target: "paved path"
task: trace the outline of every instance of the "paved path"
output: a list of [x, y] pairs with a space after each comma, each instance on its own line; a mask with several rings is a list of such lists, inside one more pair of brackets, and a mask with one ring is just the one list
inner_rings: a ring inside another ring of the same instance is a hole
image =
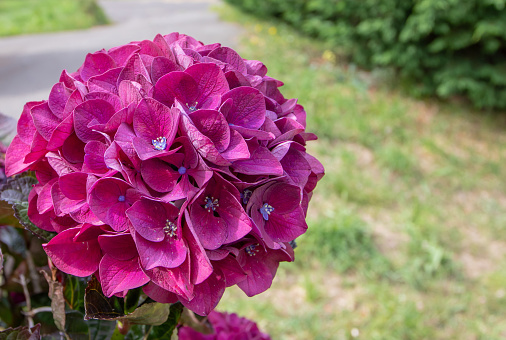
[[136, 40], [153, 39], [157, 33], [166, 34], [176, 31], [190, 35], [207, 44], [219, 42], [226, 46], [234, 46], [239, 28], [232, 24], [219, 21], [217, 14], [210, 10], [211, 5], [218, 4], [219, 0], [98, 0], [113, 24], [111, 25], [92, 28], [87, 30], [0, 38], [0, 112], [15, 118], [19, 117], [24, 103], [29, 101], [46, 99], [53, 84], [57, 82], [62, 69], [74, 71], [82, 64], [87, 53], [120, 45]]

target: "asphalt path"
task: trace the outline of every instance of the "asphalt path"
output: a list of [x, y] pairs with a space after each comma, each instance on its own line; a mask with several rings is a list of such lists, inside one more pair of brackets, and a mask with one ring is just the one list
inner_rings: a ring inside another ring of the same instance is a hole
[[0, 38], [0, 112], [11, 117], [18, 118], [25, 102], [46, 99], [53, 84], [57, 82], [63, 69], [73, 72], [82, 64], [87, 53], [94, 52], [103, 48], [107, 49], [137, 40], [152, 39], [159, 33], [164, 34], [178, 32], [190, 35], [207, 44], [218, 42], [234, 48], [240, 27], [220, 21], [217, 14], [211, 10], [212, 6], [218, 4], [219, 0], [188, 0], [184, 1], [172, 0], [99, 0], [100, 4], [113, 23], [109, 25], [96, 27], [85, 30]]

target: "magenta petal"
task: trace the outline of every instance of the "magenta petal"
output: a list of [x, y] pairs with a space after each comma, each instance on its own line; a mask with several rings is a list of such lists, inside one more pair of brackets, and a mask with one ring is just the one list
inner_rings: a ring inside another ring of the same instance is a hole
[[274, 183], [276, 184], [264, 186], [266, 189], [263, 195], [263, 201], [258, 203], [261, 205], [266, 202], [274, 206], [277, 214], [284, 214], [290, 212], [294, 209], [299, 206], [302, 198], [301, 193], [301, 189], [296, 186], [284, 183]]
[[222, 103], [228, 99], [232, 99], [232, 107], [226, 117], [228, 122], [232, 124], [245, 127], [251, 129], [258, 129], [264, 123], [266, 110], [264, 95], [259, 91], [254, 88], [248, 87], [239, 87], [229, 91], [222, 96]]
[[152, 84], [156, 84], [159, 79], [164, 75], [174, 71], [181, 71], [181, 67], [172, 60], [168, 58], [159, 56], [154, 58], [151, 66], [151, 74]]
[[190, 261], [191, 263], [191, 279], [193, 284], [198, 284], [204, 281], [212, 272], [213, 268], [209, 259], [207, 256], [205, 251], [201, 244], [197, 238], [196, 233], [190, 220], [189, 215], [187, 211], [185, 211], [185, 218], [187, 223], [183, 229], [183, 233], [186, 240], [188, 244]]
[[[95, 183], [89, 195], [89, 201], [90, 207], [97, 217], [101, 219], [104, 223], [108, 224], [116, 231], [122, 231], [127, 229], [127, 218], [125, 212], [135, 201], [140, 195], [136, 190], [132, 189], [130, 185], [121, 179], [113, 178], [102, 178]], [[128, 194], [130, 192], [133, 194], [130, 198]]]
[[182, 125], [182, 129], [183, 131], [191, 142], [198, 153], [204, 158], [218, 165], [227, 166], [232, 164], [222, 156], [213, 144], [212, 140], [200, 132], [197, 128], [190, 120], [186, 115], [181, 115]]
[[34, 124], [37, 130], [46, 141], [50, 141], [49, 140], [54, 131], [61, 121], [58, 117], [53, 114], [49, 107], [49, 103], [45, 102], [44, 103], [33, 107], [31, 111], [32, 116]]
[[133, 258], [139, 256], [136, 250], [134, 241], [131, 234], [127, 233], [123, 233], [121, 234], [111, 234], [101, 235], [98, 237], [98, 241], [103, 252], [117, 259], [122, 261], [129, 260]]
[[166, 139], [167, 150], [172, 143], [178, 129], [179, 115], [179, 110], [175, 109], [170, 109], [166, 106], [155, 100], [150, 98], [144, 98], [139, 104], [133, 116], [133, 127], [136, 135], [141, 138], [154, 149], [152, 141], [162, 137]]
[[259, 145], [253, 141], [248, 142], [251, 158], [246, 160], [240, 160], [236, 161], [231, 165], [234, 171], [249, 175], [275, 175], [279, 176], [283, 175], [283, 169], [281, 164], [271, 152], [265, 146]]
[[181, 299], [182, 304], [189, 309], [198, 314], [203, 316], [209, 314], [218, 304], [225, 291], [226, 286], [223, 275], [220, 270], [215, 270], [205, 281], [199, 284], [194, 287], [194, 293], [195, 297], [191, 300]]
[[245, 139], [253, 138], [257, 138], [259, 140], [264, 140], [268, 141], [273, 140], [275, 139], [275, 135], [271, 132], [260, 130], [244, 128], [244, 127], [233, 125], [230, 126], [230, 127], [241, 134]]
[[157, 267], [151, 270], [144, 270], [153, 283], [164, 289], [188, 299], [193, 299], [193, 286], [190, 282], [190, 277], [189, 262], [187, 259], [180, 267], [172, 268]]
[[207, 211], [196, 202], [191, 206], [190, 217], [196, 233], [203, 247], [210, 250], [216, 249], [224, 243], [227, 237], [227, 225], [223, 218], [217, 217], [214, 216], [212, 211]]
[[216, 59], [224, 62], [230, 65], [234, 69], [238, 71], [243, 74], [247, 74], [247, 69], [245, 64], [243, 60], [237, 52], [232, 49], [228, 47], [219, 47], [209, 52], [208, 57]]
[[137, 81], [138, 75], [144, 76], [147, 80], [149, 77], [149, 73], [146, 67], [139, 54], [135, 53], [130, 56], [118, 78], [118, 84], [125, 80]]
[[173, 104], [174, 99], [178, 99], [182, 104], [194, 105], [199, 98], [198, 85], [194, 79], [188, 74], [184, 72], [177, 71], [171, 72], [161, 77], [154, 86], [153, 98], [169, 106]]
[[99, 269], [99, 274], [103, 292], [105, 296], [109, 297], [119, 292], [139, 287], [149, 282], [149, 279], [142, 270], [139, 264], [138, 258], [134, 258], [126, 261], [121, 261], [116, 259], [111, 256], [106, 254], [100, 262]]
[[24, 143], [17, 134], [9, 146], [6, 153], [6, 164], [5, 173], [7, 177], [9, 177], [22, 172], [26, 170], [35, 160], [31, 162], [24, 163], [25, 154], [26, 156], [30, 151], [30, 146]]
[[140, 50], [141, 49], [137, 45], [131, 44], [120, 46], [109, 49], [107, 53], [108, 53], [111, 58], [115, 61], [118, 66], [125, 66], [125, 65], [132, 55]]
[[147, 240], [140, 235], [136, 235], [135, 242], [139, 253], [141, 264], [144, 269], [149, 270], [158, 267], [172, 268], [177, 267], [185, 261], [187, 253], [187, 249], [184, 242], [181, 238], [177, 238], [167, 237], [160, 242], [152, 242]]
[[197, 110], [189, 115], [192, 121], [199, 131], [211, 140], [218, 151], [221, 152], [225, 151], [228, 147], [230, 143], [230, 130], [227, 122], [224, 117], [219, 111], [213, 110]]
[[52, 88], [49, 96], [48, 103], [50, 109], [55, 116], [60, 119], [64, 119], [64, 109], [67, 102], [73, 91], [69, 89], [62, 83], [57, 83]]
[[70, 199], [75, 200], [86, 200], [87, 196], [87, 184], [88, 174], [80, 172], [75, 172], [60, 177], [59, 182], [60, 188], [63, 194]]
[[[162, 192], [167, 192], [172, 191], [178, 180], [181, 176], [178, 171], [172, 168], [170, 164], [159, 159], [150, 159], [143, 162], [141, 166], [141, 173], [144, 180], [148, 186], [157, 191]], [[180, 154], [175, 154], [170, 158], [175, 158], [175, 156], [179, 155], [183, 156]], [[181, 163], [175, 166], [181, 166], [182, 160]]]
[[[133, 204], [126, 212], [127, 215], [135, 230], [144, 238], [153, 242], [159, 242], [164, 240], [165, 236], [164, 228], [166, 224], [166, 220], [169, 219], [166, 209], [175, 209], [175, 214], [177, 217], [177, 208], [171, 205], [167, 208], [161, 203], [146, 199], [141, 199]], [[170, 219], [173, 223], [172, 219]]]
[[223, 72], [216, 64], [208, 63], [201, 63], [190, 66], [185, 72], [185, 73], [189, 74], [197, 83], [200, 95], [196, 102], [202, 103], [207, 98], [211, 96], [220, 96], [227, 92], [229, 88], [227, 81]]
[[56, 179], [54, 179], [44, 185], [39, 193], [37, 201], [37, 209], [40, 214], [42, 214], [53, 208], [53, 203], [51, 195], [51, 190], [53, 185], [56, 181]]
[[220, 269], [224, 275], [226, 284], [227, 288], [228, 287], [232, 286], [246, 279], [247, 275], [240, 265], [235, 257], [231, 256], [228, 256], [218, 261], [213, 262], [214, 266]]
[[72, 228], [64, 231], [55, 236], [50, 242], [44, 245], [44, 249], [56, 267], [66, 273], [72, 275], [83, 277], [89, 276], [98, 270], [101, 257], [101, 253], [99, 245], [96, 240], [92, 240], [85, 242], [74, 242], [73, 239], [80, 229], [81, 228]]
[[33, 118], [31, 114], [31, 110], [33, 107], [44, 103], [43, 101], [39, 102], [30, 102], [25, 104], [22, 112], [17, 124], [17, 136], [26, 144], [31, 144], [35, 133], [37, 131], [33, 121]]
[[97, 91], [104, 91], [112, 93], [118, 95], [117, 80], [123, 68], [122, 67], [118, 67], [109, 70], [102, 74], [92, 77], [88, 81], [88, 87], [90, 90], [90, 92]]
[[294, 148], [291, 148], [281, 161], [283, 168], [288, 174], [295, 184], [301, 188], [304, 188], [311, 173], [311, 167], [309, 163], [304, 156], [302, 152], [299, 151]]
[[224, 209], [219, 209], [219, 212], [222, 218], [226, 221], [227, 225], [227, 234], [224, 243], [231, 243], [236, 241], [240, 239], [250, 232], [252, 228], [251, 222], [241, 205], [231, 193], [227, 191], [222, 191], [221, 196], [221, 202], [223, 202], [225, 207]]
[[[76, 235], [73, 239], [74, 242], [82, 242], [91, 240], [95, 240], [99, 237], [98, 236], [103, 234], [106, 232], [101, 228], [104, 226], [100, 226], [89, 224], [82, 224], [81, 229]], [[60, 218], [60, 222], [65, 222], [69, 223], [69, 221], [65, 221], [63, 217]]]
[[56, 149], [62, 146], [65, 142], [74, 132], [74, 128], [73, 115], [68, 115], [55, 129], [52, 134], [48, 142], [47, 148], [50, 150]]
[[79, 139], [86, 143], [87, 142], [93, 140], [102, 140], [104, 136], [92, 130], [91, 126], [103, 124], [106, 124], [113, 115], [114, 115], [115, 111], [114, 107], [108, 102], [102, 99], [94, 99], [83, 102], [75, 108], [74, 119], [74, 128]]
[[247, 144], [244, 139], [240, 134], [240, 133], [234, 130], [230, 131], [231, 136], [229, 145], [227, 149], [223, 152], [221, 154], [224, 158], [232, 162], [239, 160], [242, 160], [250, 158], [250, 153]]
[[149, 297], [155, 301], [162, 303], [175, 303], [179, 300], [178, 299], [177, 295], [162, 288], [151, 282], [150, 282], [145, 286], [143, 288], [143, 292]]
[[81, 78], [86, 82], [90, 77], [101, 74], [112, 68], [116, 66], [116, 64], [110, 56], [105, 53], [101, 52], [97, 52], [92, 54], [88, 53], [86, 57], [85, 61], [80, 72]]
[[265, 222], [264, 230], [270, 236], [273, 241], [278, 242], [288, 242], [293, 240], [306, 232], [307, 226], [304, 213], [300, 206], [290, 212], [284, 215], [273, 213], [270, 215], [269, 220]]
[[84, 147], [85, 153], [84, 162], [82, 171], [99, 175], [104, 174], [109, 171], [106, 165], [104, 157], [105, 153], [107, 149], [107, 145], [101, 142], [97, 141], [91, 141]]

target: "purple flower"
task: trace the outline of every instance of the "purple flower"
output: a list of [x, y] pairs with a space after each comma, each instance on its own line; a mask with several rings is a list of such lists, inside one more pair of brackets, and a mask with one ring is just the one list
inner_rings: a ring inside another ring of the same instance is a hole
[[185, 326], [178, 328], [178, 336], [180, 340], [235, 340], [244, 339], [267, 340], [271, 339], [269, 335], [261, 332], [255, 323], [234, 313], [221, 313], [213, 310], [208, 316], [208, 320], [213, 329], [213, 333], [205, 335], [196, 331], [189, 327]]
[[[227, 287], [238, 285], [249, 297], [270, 288], [280, 261], [294, 261], [293, 250], [289, 243], [306, 231], [305, 215], [315, 186], [324, 174], [323, 166], [306, 151], [306, 143], [317, 138], [306, 130], [306, 113], [296, 99], [285, 99], [279, 90], [282, 82], [268, 76], [266, 66], [262, 62], [242, 59], [236, 51], [218, 44], [205, 45], [188, 36], [174, 33], [89, 54], [75, 73], [63, 72], [45, 101], [27, 103], [19, 120], [17, 134], [6, 153], [6, 175], [11, 176], [26, 170], [34, 171], [39, 181], [29, 195], [28, 216], [36, 226], [58, 234], [44, 248], [57, 268], [74, 276], [97, 275], [106, 296], [122, 295], [139, 286], [152, 299], [165, 303], [180, 301], [188, 308], [201, 315], [211, 315]], [[215, 328], [222, 335], [212, 338], [227, 339], [249, 334], [264, 338], [252, 324], [231, 315], [223, 325], [217, 316]], [[180, 335], [191, 331], [181, 328]]]

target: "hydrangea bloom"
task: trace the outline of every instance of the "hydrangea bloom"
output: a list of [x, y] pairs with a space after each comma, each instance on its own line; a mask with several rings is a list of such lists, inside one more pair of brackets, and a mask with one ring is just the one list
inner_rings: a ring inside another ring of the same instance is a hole
[[180, 302], [198, 314], [208, 314], [218, 303], [226, 287], [237, 285], [250, 297], [269, 288], [280, 261], [294, 261], [293, 250], [289, 243], [306, 231], [305, 214], [315, 185], [325, 172], [322, 165], [306, 152], [305, 142], [316, 139], [316, 135], [305, 132], [305, 110], [295, 99], [285, 99], [279, 90], [282, 82], [267, 76], [267, 68], [260, 61], [242, 59], [234, 50], [219, 44], [205, 45], [188, 36], [173, 33], [165, 36], [157, 35], [153, 41], [144, 40], [87, 55], [83, 65], [74, 73], [62, 72], [59, 83], [54, 85], [47, 100], [27, 103], [18, 122], [18, 133], [9, 147], [6, 158], [6, 174], [10, 176], [29, 169], [35, 172], [39, 181], [30, 194], [28, 215], [39, 228], [58, 233], [44, 248], [56, 267], [69, 274], [83, 277], [94, 274], [100, 279], [105, 294], [122, 296], [130, 289], [142, 286], [147, 295], [159, 302]]
[[271, 339], [269, 335], [261, 332], [258, 328], [255, 322], [249, 320], [238, 316], [236, 314], [222, 313], [216, 311], [212, 311], [207, 318], [213, 329], [213, 334], [203, 334], [187, 326], [180, 327], [178, 330], [178, 336], [179, 340], [242, 340], [246, 339], [253, 340], [269, 340]]

